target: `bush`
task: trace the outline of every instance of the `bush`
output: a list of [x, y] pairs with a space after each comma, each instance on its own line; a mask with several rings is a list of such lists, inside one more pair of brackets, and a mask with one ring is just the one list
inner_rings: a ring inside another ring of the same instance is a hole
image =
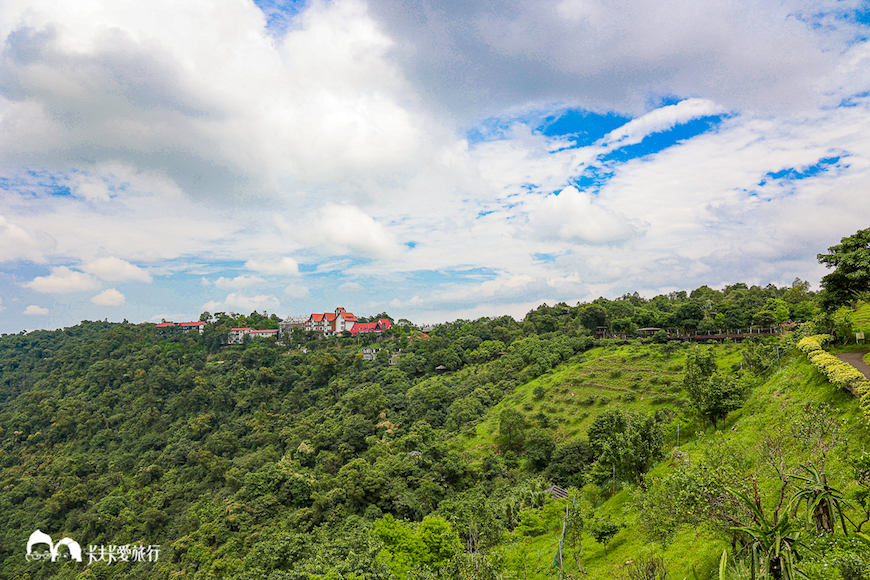
[[662, 558], [656, 558], [652, 556], [639, 556], [634, 559], [632, 563], [626, 568], [624, 577], [628, 580], [665, 580], [668, 573]]

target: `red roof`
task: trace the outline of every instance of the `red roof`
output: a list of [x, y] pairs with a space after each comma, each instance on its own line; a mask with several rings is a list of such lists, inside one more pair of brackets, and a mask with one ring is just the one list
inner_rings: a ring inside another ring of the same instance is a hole
[[250, 334], [264, 334], [268, 333], [273, 334], [278, 333], [278, 329], [262, 329], [260, 330], [252, 330], [251, 329]]
[[205, 322], [185, 322], [183, 323], [179, 323], [178, 326], [183, 327], [195, 327], [202, 326], [206, 324]]
[[245, 327], [243, 328], [232, 328], [231, 331], [243, 331], [247, 330], [248, 331], [252, 331], [253, 329], [249, 327]]
[[371, 332], [375, 330], [377, 323], [364, 323], [356, 322], [350, 330], [352, 333], [361, 332]]
[[158, 325], [157, 323], [156, 328], [169, 327], [175, 327], [176, 325], [175, 323], [171, 322], [164, 322], [159, 324]]
[[366, 332], [378, 332], [389, 329], [393, 324], [387, 319], [380, 319], [376, 322], [362, 323], [356, 322], [350, 330], [351, 333]]

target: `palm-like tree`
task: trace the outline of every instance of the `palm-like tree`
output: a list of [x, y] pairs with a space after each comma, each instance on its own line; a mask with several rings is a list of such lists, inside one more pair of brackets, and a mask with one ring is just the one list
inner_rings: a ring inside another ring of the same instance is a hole
[[787, 511], [780, 519], [776, 510], [772, 519], [768, 519], [764, 514], [756, 487], [755, 502], [737, 491], [729, 490], [749, 510], [752, 520], [751, 524], [732, 528], [748, 537], [744, 548], [749, 550], [752, 580], [769, 575], [773, 579], [795, 580], [800, 578], [809, 580], [807, 576], [796, 567], [801, 558], [799, 550], [805, 547], [800, 540], [801, 527], [788, 517]]
[[843, 509], [844, 505], [848, 505], [848, 501], [844, 498], [841, 492], [829, 486], [825, 474], [817, 470], [814, 466], [800, 465], [807, 475], [794, 474], [791, 478], [803, 483], [791, 499], [792, 514], [796, 515], [799, 508], [804, 503], [806, 507], [806, 527], [810, 528], [810, 521], [814, 522], [816, 533], [834, 533], [835, 511], [841, 523], [844, 533], [847, 531]]

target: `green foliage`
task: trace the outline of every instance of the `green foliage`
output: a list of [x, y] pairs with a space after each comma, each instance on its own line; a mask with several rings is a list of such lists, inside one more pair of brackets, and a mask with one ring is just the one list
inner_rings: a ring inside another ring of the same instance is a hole
[[567, 443], [554, 451], [546, 472], [546, 476], [554, 481], [559, 485], [565, 487], [571, 486], [581, 488], [585, 483], [584, 471], [596, 458], [591, 450], [588, 442], [582, 439], [578, 439]]
[[449, 522], [439, 516], [428, 516], [416, 525], [410, 524], [397, 520], [388, 514], [374, 523], [374, 529], [384, 546], [379, 556], [379, 560], [386, 563], [392, 572], [400, 579], [410, 578], [413, 569], [437, 570], [453, 557], [460, 548], [458, 537]]
[[515, 451], [521, 449], [524, 444], [526, 421], [524, 415], [519, 411], [513, 408], [508, 407], [503, 410], [499, 417], [499, 439], [505, 449]]
[[610, 478], [614, 471], [618, 480], [638, 483], [646, 471], [663, 456], [664, 435], [660, 424], [653, 414], [625, 411], [620, 408], [613, 408], [601, 413], [594, 421], [588, 432], [589, 444], [592, 452], [599, 457], [590, 470], [594, 477], [600, 484]]
[[552, 432], [539, 428], [531, 430], [525, 440], [525, 455], [530, 464], [534, 469], [539, 470], [547, 467], [555, 450], [556, 446], [553, 440]]
[[668, 572], [663, 559], [652, 556], [641, 555], [635, 558], [627, 567], [624, 572], [624, 577], [627, 580], [666, 580]]
[[808, 577], [796, 567], [802, 556], [801, 549], [806, 547], [801, 540], [802, 529], [785, 513], [780, 514], [776, 510], [771, 518], [765, 514], [756, 487], [754, 499], [736, 491], [731, 491], [750, 514], [751, 521], [741, 526], [736, 526], [734, 530], [745, 535], [748, 541], [748, 549], [753, 579], [768, 574], [774, 578], [783, 578], [790, 580]]
[[606, 546], [613, 538], [625, 525], [614, 521], [609, 518], [598, 518], [592, 521], [588, 529], [591, 536], [599, 543]]
[[[53, 570], [28, 566], [19, 556], [28, 532], [38, 528], [89, 543], [120, 544], [141, 541], [163, 545], [160, 561], [143, 567], [91, 566], [91, 575], [108, 577], [264, 580], [315, 578], [391, 578], [397, 573], [418, 577], [521, 577], [527, 557], [529, 579], [552, 577], [553, 551], [564, 523], [565, 574], [589, 570], [589, 577], [606, 577], [650, 541], [642, 524], [649, 517], [670, 528], [662, 555], [681, 578], [697, 563], [699, 572], [713, 570], [704, 560], [728, 538], [730, 526], [709, 526], [723, 485], [734, 485], [731, 470], [703, 457], [708, 441], [694, 440], [686, 473], [660, 484], [679, 464], [676, 455], [644, 474], [662, 455], [664, 423], [679, 415], [686, 440], [700, 433], [671, 401], [686, 397], [678, 393], [685, 349], [675, 342], [670, 364], [639, 343], [596, 347], [579, 316], [589, 305], [542, 305], [521, 322], [508, 317], [447, 323], [412, 341], [381, 336], [384, 352], [403, 351], [398, 365], [363, 364], [351, 339], [295, 336], [307, 353], [266, 341], [221, 348], [221, 322], [231, 318], [217, 312], [203, 336], [156, 337], [153, 325], [86, 323], [63, 330], [0, 337], [0, 544], [0, 577], [49, 578]], [[703, 313], [698, 327], [725, 312], [746, 312], [749, 318], [776, 297], [795, 307], [813, 298], [808, 292], [734, 285], [721, 291], [707, 289], [646, 300], [637, 295], [595, 302], [610, 327], [667, 325]], [[673, 512], [695, 501], [684, 518], [638, 512], [639, 500], [626, 501], [645, 487]], [[634, 482], [602, 504], [570, 488], [597, 480], [609, 495], [614, 467], [617, 483]], [[374, 527], [389, 517], [410, 534], [392, 533], [408, 545], [389, 549]], [[627, 526], [606, 548], [590, 540], [590, 531], [605, 532], [601, 522]], [[728, 434], [744, 436], [744, 421], [766, 404], [755, 397]], [[544, 489], [553, 483], [570, 489], [572, 505], [549, 498]], [[452, 359], [453, 371], [440, 377], [432, 371], [439, 356]], [[499, 419], [505, 409], [513, 409], [522, 421], [506, 416], [505, 441], [499, 437]], [[769, 404], [793, 405], [793, 391], [783, 389]], [[851, 495], [859, 485], [839, 479], [833, 487]], [[722, 366], [738, 363], [740, 354], [726, 346], [730, 358]], [[581, 406], [586, 399], [610, 404]], [[632, 392], [600, 392], [600, 386]], [[848, 517], [858, 510], [844, 504]]]
[[828, 268], [834, 268], [834, 271], [823, 277], [821, 283], [822, 290], [821, 299], [822, 306], [829, 311], [833, 311], [840, 306], [848, 304], [865, 295], [870, 289], [870, 228], [857, 231], [853, 236], [843, 237], [840, 244], [830, 247], [825, 254], [817, 254], [818, 261]]
[[805, 507], [807, 529], [813, 524], [816, 533], [834, 533], [835, 513], [839, 518], [843, 532], [847, 533], [844, 511], [847, 502], [840, 491], [829, 486], [827, 480], [827, 476], [812, 465], [802, 465], [805, 474], [792, 474], [792, 479], [798, 482], [800, 486], [792, 497], [793, 514], [796, 514], [802, 503]]
[[708, 347], [693, 347], [686, 356], [686, 373], [684, 378], [683, 385], [688, 394], [692, 406], [701, 417], [712, 422], [714, 426], [720, 419], [724, 419], [730, 412], [742, 407], [747, 391], [746, 385], [733, 376], [728, 376], [718, 372], [713, 351]]

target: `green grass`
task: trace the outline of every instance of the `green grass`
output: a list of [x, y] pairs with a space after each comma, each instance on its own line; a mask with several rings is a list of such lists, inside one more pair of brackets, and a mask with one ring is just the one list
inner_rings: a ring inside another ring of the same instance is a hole
[[[484, 421], [462, 441], [466, 451], [478, 458], [494, 449], [500, 411], [510, 405], [522, 409], [531, 425], [535, 415], [543, 410], [554, 423], [559, 443], [584, 434], [596, 415], [612, 405], [646, 411], [671, 407], [684, 422], [680, 450], [695, 459], [718, 437], [745, 453], [770, 510], [779, 486], [761, 459], [764, 436], [790, 429], [787, 423], [803, 415], [805, 407], [827, 402], [843, 419], [849, 432], [848, 450], [859, 449], [870, 442], [854, 398], [826, 381], [797, 350], [783, 358], [767, 375], [758, 380], [744, 408], [729, 415], [718, 432], [710, 428], [701, 431], [699, 424], [670, 402], [654, 403], [655, 396], [639, 394], [642, 390], [685, 398], [685, 393], [670, 393], [681, 384], [682, 374], [649, 373], [653, 370], [680, 373], [685, 361], [685, 349], [681, 349], [665, 360], [653, 345], [593, 349], [572, 362], [520, 386], [488, 413]], [[631, 495], [637, 491], [628, 486], [606, 501], [596, 512], [626, 524], [605, 548], [585, 532], [580, 559], [586, 574], [578, 575], [574, 559], [567, 556], [566, 573], [585, 578], [619, 578], [627, 562], [648, 554], [664, 559], [671, 579], [692, 578], [693, 568], [700, 578], [712, 578], [723, 548], [731, 549], [722, 534], [707, 528], [680, 529], [666, 545], [652, 542], [639, 530], [637, 513], [631, 510]], [[507, 577], [533, 579], [558, 578], [558, 570], [553, 565], [561, 529], [560, 508], [550, 507], [547, 532], [537, 537], [507, 537], [502, 547]], [[830, 484], [848, 495], [857, 489], [847, 462], [846, 452], [842, 449], [829, 455], [827, 469]], [[741, 361], [740, 345], [715, 345], [718, 364], [725, 371]], [[807, 453], [793, 445], [784, 452], [790, 465], [796, 466], [807, 459]], [[672, 467], [666, 459], [650, 470], [649, 477], [665, 475]], [[595, 386], [627, 389], [639, 393], [634, 401], [621, 399], [625, 392], [603, 390]], [[607, 405], [584, 403], [591, 396], [610, 397]], [[536, 400], [533, 394], [536, 387], [544, 387], [544, 395]], [[667, 376], [673, 379], [670, 390], [661, 380]]]
[[[478, 459], [496, 450], [500, 412], [506, 408], [517, 408], [523, 412], [530, 426], [536, 426], [535, 416], [544, 412], [554, 426], [557, 445], [585, 433], [598, 414], [613, 406], [645, 412], [667, 409], [674, 411], [690, 435], [696, 427], [694, 418], [683, 417], [687, 398], [681, 387], [687, 347], [679, 349], [668, 358], [664, 357], [656, 345], [627, 345], [616, 347], [591, 349], [576, 359], [518, 387], [488, 412], [484, 420], [462, 438], [462, 449]], [[726, 345], [713, 345], [720, 368], [726, 372], [741, 359], [739, 344]], [[538, 386], [544, 389], [544, 395], [537, 399], [533, 393]]]

